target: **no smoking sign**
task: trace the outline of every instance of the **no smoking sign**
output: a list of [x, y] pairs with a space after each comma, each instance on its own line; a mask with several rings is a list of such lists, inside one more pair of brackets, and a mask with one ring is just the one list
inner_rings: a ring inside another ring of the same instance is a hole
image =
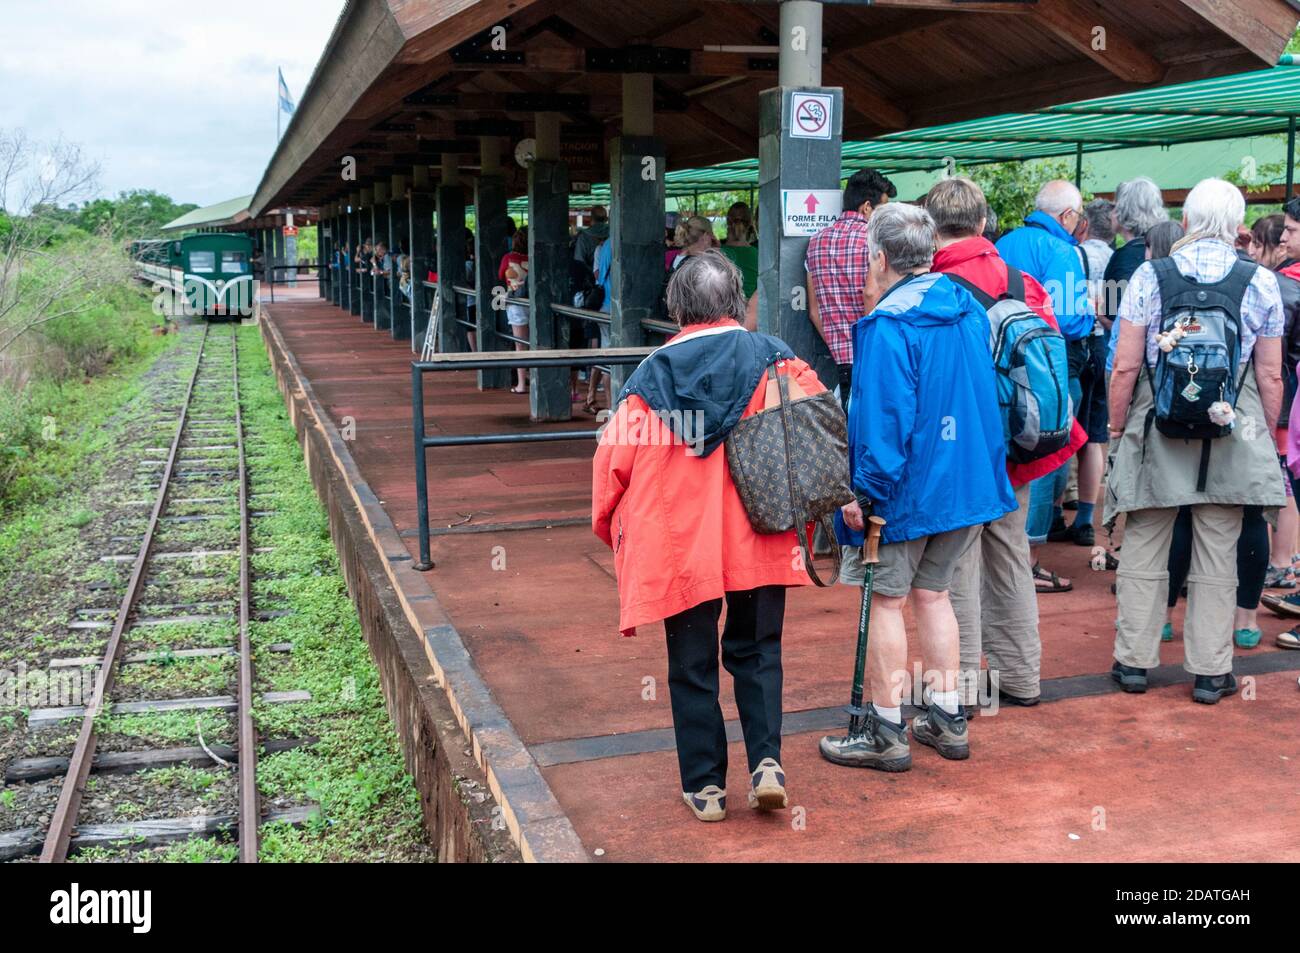
[[831, 139], [833, 120], [833, 96], [827, 94], [809, 93], [792, 91], [790, 133], [791, 138]]

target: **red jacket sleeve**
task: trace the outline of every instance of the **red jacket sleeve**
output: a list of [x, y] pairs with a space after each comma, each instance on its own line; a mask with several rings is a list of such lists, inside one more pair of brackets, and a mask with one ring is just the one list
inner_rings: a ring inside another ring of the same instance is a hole
[[607, 545], [614, 548], [611, 528], [613, 516], [631, 481], [637, 452], [630, 416], [634, 410], [644, 417], [644, 404], [634, 395], [622, 402], [614, 416], [607, 422], [599, 441], [593, 463], [592, 508], [592, 531]]

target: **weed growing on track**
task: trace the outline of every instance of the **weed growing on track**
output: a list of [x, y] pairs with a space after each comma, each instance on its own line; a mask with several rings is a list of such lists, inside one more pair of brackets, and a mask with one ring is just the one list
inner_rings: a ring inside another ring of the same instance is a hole
[[[323, 861], [432, 860], [432, 853], [424, 839], [418, 795], [405, 769], [396, 734], [386, 712], [378, 677], [345, 586], [330, 537], [327, 517], [316, 497], [256, 327], [240, 329], [240, 377], [249, 455], [250, 491], [274, 499], [274, 513], [254, 520], [253, 547], [272, 546], [275, 551], [253, 555], [254, 604], [291, 610], [289, 615], [250, 625], [261, 691], [307, 689], [313, 697], [309, 703], [256, 706], [256, 720], [263, 737], [316, 736], [316, 746], [264, 756], [259, 763], [259, 786], [266, 797], [320, 804], [320, 818], [299, 829], [273, 824], [263, 828], [263, 861]], [[292, 653], [269, 653], [266, 647], [279, 642], [293, 642]]]

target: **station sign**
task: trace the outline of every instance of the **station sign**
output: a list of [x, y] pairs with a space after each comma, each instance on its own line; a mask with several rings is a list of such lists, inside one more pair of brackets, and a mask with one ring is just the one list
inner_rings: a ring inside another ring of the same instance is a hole
[[833, 223], [840, 215], [842, 208], [842, 194], [841, 190], [782, 189], [782, 202], [783, 235], [787, 237], [809, 237]]
[[793, 138], [803, 138], [827, 140], [832, 139], [834, 97], [828, 94], [793, 91], [791, 95], [790, 129], [788, 134]]
[[284, 237], [295, 237], [298, 233], [298, 227], [290, 225], [283, 227], [282, 233]]

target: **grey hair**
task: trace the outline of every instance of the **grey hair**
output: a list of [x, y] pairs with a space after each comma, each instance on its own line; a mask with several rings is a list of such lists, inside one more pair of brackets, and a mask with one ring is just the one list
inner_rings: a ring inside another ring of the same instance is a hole
[[1245, 202], [1241, 192], [1237, 187], [1220, 178], [1208, 178], [1198, 183], [1187, 196], [1183, 208], [1188, 233], [1205, 233], [1232, 243], [1236, 240], [1238, 227], [1243, 224], [1245, 213]]
[[1163, 196], [1159, 187], [1151, 178], [1140, 176], [1120, 183], [1116, 188], [1115, 201], [1115, 214], [1120, 227], [1138, 237], [1143, 236], [1151, 227], [1169, 218], [1163, 203]]
[[669, 316], [681, 326], [712, 321], [722, 318], [744, 319], [747, 303], [743, 293], [742, 276], [737, 266], [721, 252], [715, 249], [709, 249], [700, 253], [686, 256], [675, 270], [668, 283], [666, 295]]
[[889, 203], [875, 209], [869, 221], [867, 235], [870, 254], [884, 253], [890, 268], [899, 273], [909, 272], [921, 267], [929, 268], [932, 263], [936, 245], [936, 228], [934, 220], [924, 208], [906, 203]]
[[1114, 204], [1103, 198], [1096, 198], [1086, 205], [1084, 211], [1089, 224], [1089, 237], [1109, 244], [1115, 236], [1111, 220], [1111, 214], [1114, 209]]
[[1042, 186], [1035, 197], [1035, 209], [1056, 217], [1068, 210], [1078, 210], [1082, 203], [1082, 197], [1078, 188], [1066, 180], [1058, 179], [1049, 181]]

